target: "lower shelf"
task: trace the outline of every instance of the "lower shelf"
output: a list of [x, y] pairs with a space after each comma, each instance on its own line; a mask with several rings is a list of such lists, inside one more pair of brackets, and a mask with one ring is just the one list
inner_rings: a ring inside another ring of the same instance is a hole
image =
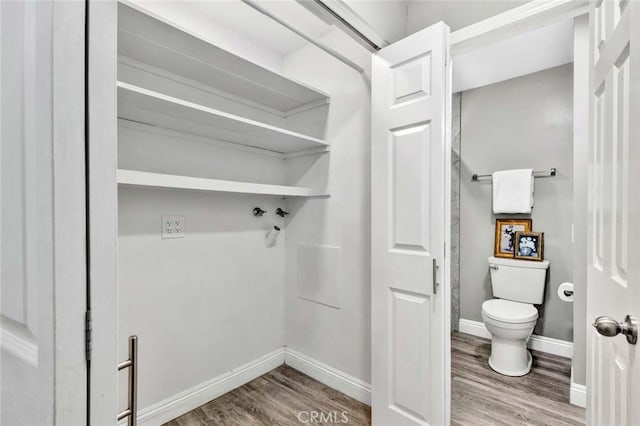
[[117, 178], [118, 184], [122, 186], [141, 187], [147, 187], [163, 189], [178, 189], [217, 192], [265, 195], [295, 197], [325, 197], [331, 195], [326, 191], [320, 191], [304, 187], [263, 184], [183, 176], [119, 169], [117, 171]]

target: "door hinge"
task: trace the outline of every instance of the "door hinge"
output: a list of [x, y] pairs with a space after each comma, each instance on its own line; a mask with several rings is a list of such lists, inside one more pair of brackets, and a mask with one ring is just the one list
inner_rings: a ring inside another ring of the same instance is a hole
[[92, 345], [92, 317], [91, 310], [87, 310], [85, 313], [85, 357], [87, 361], [91, 361]]

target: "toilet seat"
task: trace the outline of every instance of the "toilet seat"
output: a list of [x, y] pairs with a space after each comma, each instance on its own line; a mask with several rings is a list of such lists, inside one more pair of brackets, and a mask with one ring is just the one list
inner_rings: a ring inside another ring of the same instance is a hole
[[537, 320], [538, 316], [538, 311], [532, 304], [524, 303], [501, 299], [492, 299], [485, 301], [482, 305], [482, 313], [487, 317], [496, 321], [513, 324], [522, 324]]

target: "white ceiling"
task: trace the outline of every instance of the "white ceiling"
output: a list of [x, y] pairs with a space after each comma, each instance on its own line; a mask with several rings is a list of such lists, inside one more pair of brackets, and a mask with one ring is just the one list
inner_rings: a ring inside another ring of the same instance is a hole
[[[239, 0], [200, 0], [184, 1], [162, 0], [120, 0], [132, 4], [176, 22], [220, 46], [272, 69], [278, 70], [285, 55], [309, 43], [294, 33]], [[571, 19], [550, 26], [459, 55], [454, 57], [453, 78], [454, 91], [467, 90], [572, 62], [573, 52], [573, 25]], [[432, 12], [440, 12], [429, 17], [439, 19], [461, 8], [467, 8], [466, 19], [478, 19], [481, 11], [485, 14], [499, 12], [501, 8], [507, 8], [522, 4], [523, 0], [459, 0], [409, 1], [394, 0], [399, 10], [409, 5], [409, 21], [419, 21], [418, 16], [428, 11], [420, 8], [430, 7]], [[294, 0], [257, 0], [260, 5], [277, 16], [297, 26], [312, 37], [323, 38], [336, 27], [326, 23]], [[369, 10], [368, 21], [375, 21], [372, 16], [387, 17], [386, 26], [401, 26], [397, 19], [393, 19], [388, 9], [389, 0], [378, 0], [386, 7], [379, 7], [375, 0], [342, 0], [349, 3], [350, 7], [357, 6], [358, 12]], [[382, 29], [380, 22], [376, 22], [378, 30]]]
[[437, 22], [443, 21], [450, 27], [451, 31], [455, 31], [459, 29], [504, 12], [527, 3], [530, 0], [407, 0], [408, 11], [407, 18], [407, 34], [412, 34]]
[[453, 92], [457, 92], [487, 85], [573, 62], [573, 40], [574, 34], [573, 19], [567, 19], [549, 26], [458, 55], [453, 56]]
[[[291, 31], [238, 0], [216, 0], [212, 1], [192, 1], [183, 3], [182, 7], [188, 9], [190, 13], [198, 14], [205, 18], [213, 25], [220, 26], [243, 35], [245, 38], [253, 40], [258, 45], [278, 53], [284, 55], [305, 45], [306, 41]], [[304, 30], [309, 35], [320, 38], [331, 31], [333, 27], [328, 25], [293, 0], [258, 0], [261, 6], [270, 11], [280, 18], [285, 20]]]

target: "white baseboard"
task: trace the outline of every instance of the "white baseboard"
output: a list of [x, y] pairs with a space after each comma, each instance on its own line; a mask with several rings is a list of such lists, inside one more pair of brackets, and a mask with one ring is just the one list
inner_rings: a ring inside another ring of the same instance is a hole
[[324, 384], [341, 392], [363, 403], [371, 405], [371, 389], [370, 384], [364, 382], [343, 372], [314, 359], [289, 348], [285, 348], [285, 363], [293, 368], [302, 372]]
[[[163, 424], [253, 380], [285, 363], [290, 366], [331, 387], [357, 400], [370, 405], [371, 397], [370, 385], [341, 371], [291, 349], [283, 347], [266, 355], [201, 384], [193, 387], [139, 411], [137, 418], [139, 426], [147, 426]], [[122, 420], [119, 425], [125, 425], [127, 420]]]
[[491, 339], [491, 335], [482, 322], [480, 322], [464, 319], [459, 319], [459, 332], [471, 335], [488, 339]]
[[[531, 349], [568, 358], [572, 358], [573, 354], [573, 343], [565, 341], [537, 335], [532, 335], [528, 343], [528, 347]], [[489, 331], [485, 327], [484, 323], [465, 319], [460, 319], [459, 326], [459, 331], [468, 334], [489, 339], [491, 338]]]
[[586, 408], [587, 402], [587, 391], [585, 385], [578, 384], [574, 382], [573, 375], [573, 367], [571, 373], [570, 398], [570, 403], [579, 407]]
[[586, 408], [587, 402], [587, 393], [586, 386], [571, 382], [570, 391], [570, 403], [579, 407]]
[[268, 354], [201, 384], [184, 391], [139, 411], [138, 416], [138, 424], [142, 426], [147, 425], [158, 425], [163, 424], [212, 400], [276, 368], [284, 363], [284, 347]]

